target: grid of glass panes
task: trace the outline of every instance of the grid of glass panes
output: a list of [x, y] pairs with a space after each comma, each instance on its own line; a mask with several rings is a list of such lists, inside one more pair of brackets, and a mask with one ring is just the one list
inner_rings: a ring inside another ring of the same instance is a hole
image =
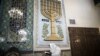
[[[10, 17], [10, 23], [9, 21], [10, 30], [17, 33], [18, 30], [25, 28], [26, 24], [25, 26], [26, 22], [26, 0], [12, 0], [11, 5], [11, 10], [14, 10], [10, 13], [13, 13], [13, 16]], [[18, 15], [19, 12], [19, 14], [22, 13], [22, 15]], [[14, 11], [16, 12], [13, 12]], [[21, 12], [20, 13], [20, 11], [21, 11]]]

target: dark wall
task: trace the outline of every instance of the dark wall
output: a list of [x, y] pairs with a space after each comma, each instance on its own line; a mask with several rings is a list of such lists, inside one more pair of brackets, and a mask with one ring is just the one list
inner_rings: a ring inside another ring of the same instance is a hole
[[95, 5], [96, 4], [100, 3], [100, 0], [94, 0]]
[[1, 0], [0, 0], [0, 4], [1, 4]]
[[[2, 24], [3, 20], [2, 17], [3, 11], [3, 7], [2, 0], [0, 0], [0, 26], [2, 29]], [[3, 29], [1, 30], [0, 28], [0, 35]]]

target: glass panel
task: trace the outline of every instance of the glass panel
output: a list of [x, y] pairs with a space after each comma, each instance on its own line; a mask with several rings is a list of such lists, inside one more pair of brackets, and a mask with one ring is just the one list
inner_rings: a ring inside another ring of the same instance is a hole
[[[19, 41], [21, 42], [22, 41], [22, 42], [27, 40], [27, 31], [25, 29], [26, 28], [26, 8], [28, 8], [26, 7], [26, 0], [11, 0], [10, 7], [9, 8], [10, 10], [8, 10], [8, 15], [9, 15], [9, 25], [8, 26], [9, 26], [9, 29], [8, 30], [9, 30], [9, 33], [8, 34], [9, 34], [8, 39], [7, 39], [9, 42], [18, 42]], [[10, 33], [10, 34], [9, 33]]]
[[1, 26], [0, 31], [0, 48], [7, 50], [8, 49], [11, 47], [16, 47], [23, 51], [26, 51], [24, 50], [28, 51], [33, 50], [33, 0], [0, 0], [0, 28]]

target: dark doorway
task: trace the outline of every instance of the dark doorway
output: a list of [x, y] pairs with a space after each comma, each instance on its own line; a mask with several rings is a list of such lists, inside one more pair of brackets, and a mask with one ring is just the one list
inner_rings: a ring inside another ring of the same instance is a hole
[[100, 40], [99, 29], [97, 28], [80, 28], [74, 27], [70, 27], [69, 30], [70, 36], [71, 46], [72, 56], [100, 56]]

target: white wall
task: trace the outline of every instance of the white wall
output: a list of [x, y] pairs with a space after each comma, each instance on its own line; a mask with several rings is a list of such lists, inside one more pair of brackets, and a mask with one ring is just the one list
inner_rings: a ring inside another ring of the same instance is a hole
[[[99, 27], [100, 25], [100, 17], [99, 16], [100, 14], [98, 14], [98, 10], [96, 6], [94, 4], [92, 0], [64, 0], [65, 7], [66, 15], [67, 23], [69, 27]], [[76, 23], [77, 24], [73, 24], [75, 25], [69, 23], [69, 19], [75, 19]]]
[[[100, 21], [100, 7], [97, 7], [98, 10], [98, 14], [99, 14], [99, 21]], [[99, 27], [100, 27], [100, 24]], [[100, 23], [100, 22], [99, 22]]]

